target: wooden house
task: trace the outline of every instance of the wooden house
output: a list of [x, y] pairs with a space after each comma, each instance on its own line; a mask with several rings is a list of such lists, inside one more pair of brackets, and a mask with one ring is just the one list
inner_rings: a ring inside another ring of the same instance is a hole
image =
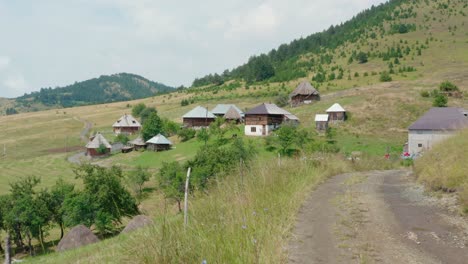
[[146, 149], [147, 144], [146, 143], [141, 137], [139, 137], [131, 141], [129, 141], [129, 145], [133, 147], [134, 149], [135, 150]]
[[302, 104], [307, 104], [320, 100], [320, 96], [319, 92], [308, 82], [304, 81], [300, 83], [290, 95], [291, 105], [294, 106], [298, 106]]
[[326, 111], [329, 116], [329, 120], [330, 122], [334, 122], [345, 121], [346, 119], [346, 111], [340, 104], [336, 103], [326, 110]]
[[113, 124], [113, 130], [115, 134], [119, 134], [123, 133], [130, 134], [138, 133], [141, 129], [141, 124], [131, 115], [125, 114]]
[[183, 121], [184, 127], [197, 129], [209, 127], [210, 124], [215, 120], [216, 116], [205, 108], [200, 106], [197, 106], [197, 107], [193, 109], [187, 113], [183, 116]]
[[274, 104], [266, 104], [264, 103], [252, 109], [245, 113], [245, 135], [252, 136], [265, 136], [270, 134], [274, 130], [280, 127], [280, 125], [286, 122], [290, 122], [296, 124], [300, 121], [296, 116], [281, 108]]
[[408, 153], [413, 156], [417, 155], [426, 150], [431, 149], [433, 145], [450, 137], [460, 130], [468, 128], [468, 114], [466, 110], [454, 107], [435, 107], [432, 108], [416, 121], [408, 128]]
[[97, 156], [101, 156], [109, 154], [111, 151], [112, 147], [102, 134], [98, 133], [87, 143], [86, 147], [87, 151], [86, 155], [93, 157]]
[[173, 145], [171, 141], [164, 136], [160, 134], [157, 135], [146, 142], [148, 151], [149, 150], [156, 151], [162, 151], [171, 149], [172, 145]]
[[328, 129], [329, 115], [327, 114], [316, 114], [315, 117], [316, 129], [320, 131], [325, 131]]

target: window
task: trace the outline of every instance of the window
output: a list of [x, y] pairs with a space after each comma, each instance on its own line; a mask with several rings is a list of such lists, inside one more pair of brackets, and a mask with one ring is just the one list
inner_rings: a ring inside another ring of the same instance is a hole
[[423, 147], [423, 144], [419, 143], [421, 144], [418, 144], [418, 147], [421, 148]]
[[251, 132], [256, 132], [256, 127], [251, 127]]

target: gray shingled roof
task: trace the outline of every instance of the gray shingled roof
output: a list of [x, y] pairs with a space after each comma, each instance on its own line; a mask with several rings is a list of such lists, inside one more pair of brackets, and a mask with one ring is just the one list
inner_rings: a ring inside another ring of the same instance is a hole
[[336, 103], [334, 103], [331, 107], [326, 110], [327, 113], [334, 112], [346, 112], [346, 111], [340, 104]]
[[142, 146], [146, 145], [146, 142], [140, 137], [137, 138], [131, 141], [128, 142], [133, 145]]
[[158, 134], [158, 135], [152, 138], [145, 143], [149, 144], [166, 145], [172, 145], [172, 142], [169, 140], [164, 136], [160, 134]]
[[299, 120], [296, 116], [285, 110], [279, 107], [275, 104], [268, 104], [264, 103], [252, 109], [245, 113], [245, 115], [282, 115], [291, 120]]
[[213, 119], [217, 117], [212, 113], [205, 108], [200, 106], [198, 106], [196, 107], [184, 115], [183, 114], [183, 118], [213, 118]]
[[466, 128], [468, 128], [468, 118], [463, 113], [463, 109], [452, 107], [442, 107], [440, 108], [432, 108], [427, 112], [420, 118], [409, 127], [409, 130], [456, 130]]
[[300, 83], [290, 95], [290, 96], [301, 95], [319, 95], [319, 93], [309, 82], [305, 81], [304, 81]]
[[118, 120], [113, 124], [113, 127], [141, 127], [141, 124], [131, 115], [125, 114]]
[[99, 134], [96, 134], [93, 140], [87, 143], [86, 148], [95, 149], [99, 148], [102, 145], [106, 146], [106, 148], [112, 148], [112, 147], [107, 140], [106, 140], [102, 134], [98, 133]]
[[239, 114], [241, 117], [245, 115], [244, 114], [243, 111], [236, 106], [237, 105], [231, 104], [218, 104], [216, 107], [211, 110], [212, 113], [216, 115], [225, 115], [231, 107], [235, 109]]

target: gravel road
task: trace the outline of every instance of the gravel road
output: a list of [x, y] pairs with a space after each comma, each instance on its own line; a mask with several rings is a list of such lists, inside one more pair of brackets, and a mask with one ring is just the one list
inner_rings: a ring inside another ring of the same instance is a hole
[[377, 171], [339, 175], [332, 178], [313, 192], [300, 210], [293, 237], [289, 247], [289, 263], [455, 263], [468, 263], [468, 220], [450, 212], [439, 200], [425, 195], [421, 186], [415, 183], [409, 171], [394, 171]]

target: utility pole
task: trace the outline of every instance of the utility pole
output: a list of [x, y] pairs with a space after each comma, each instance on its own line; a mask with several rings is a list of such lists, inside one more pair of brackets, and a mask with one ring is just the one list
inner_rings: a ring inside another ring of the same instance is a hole
[[187, 175], [185, 187], [185, 191], [184, 208], [184, 227], [185, 229], [188, 224], [188, 199], [189, 185], [189, 181], [191, 170], [191, 169], [189, 166], [187, 173]]

